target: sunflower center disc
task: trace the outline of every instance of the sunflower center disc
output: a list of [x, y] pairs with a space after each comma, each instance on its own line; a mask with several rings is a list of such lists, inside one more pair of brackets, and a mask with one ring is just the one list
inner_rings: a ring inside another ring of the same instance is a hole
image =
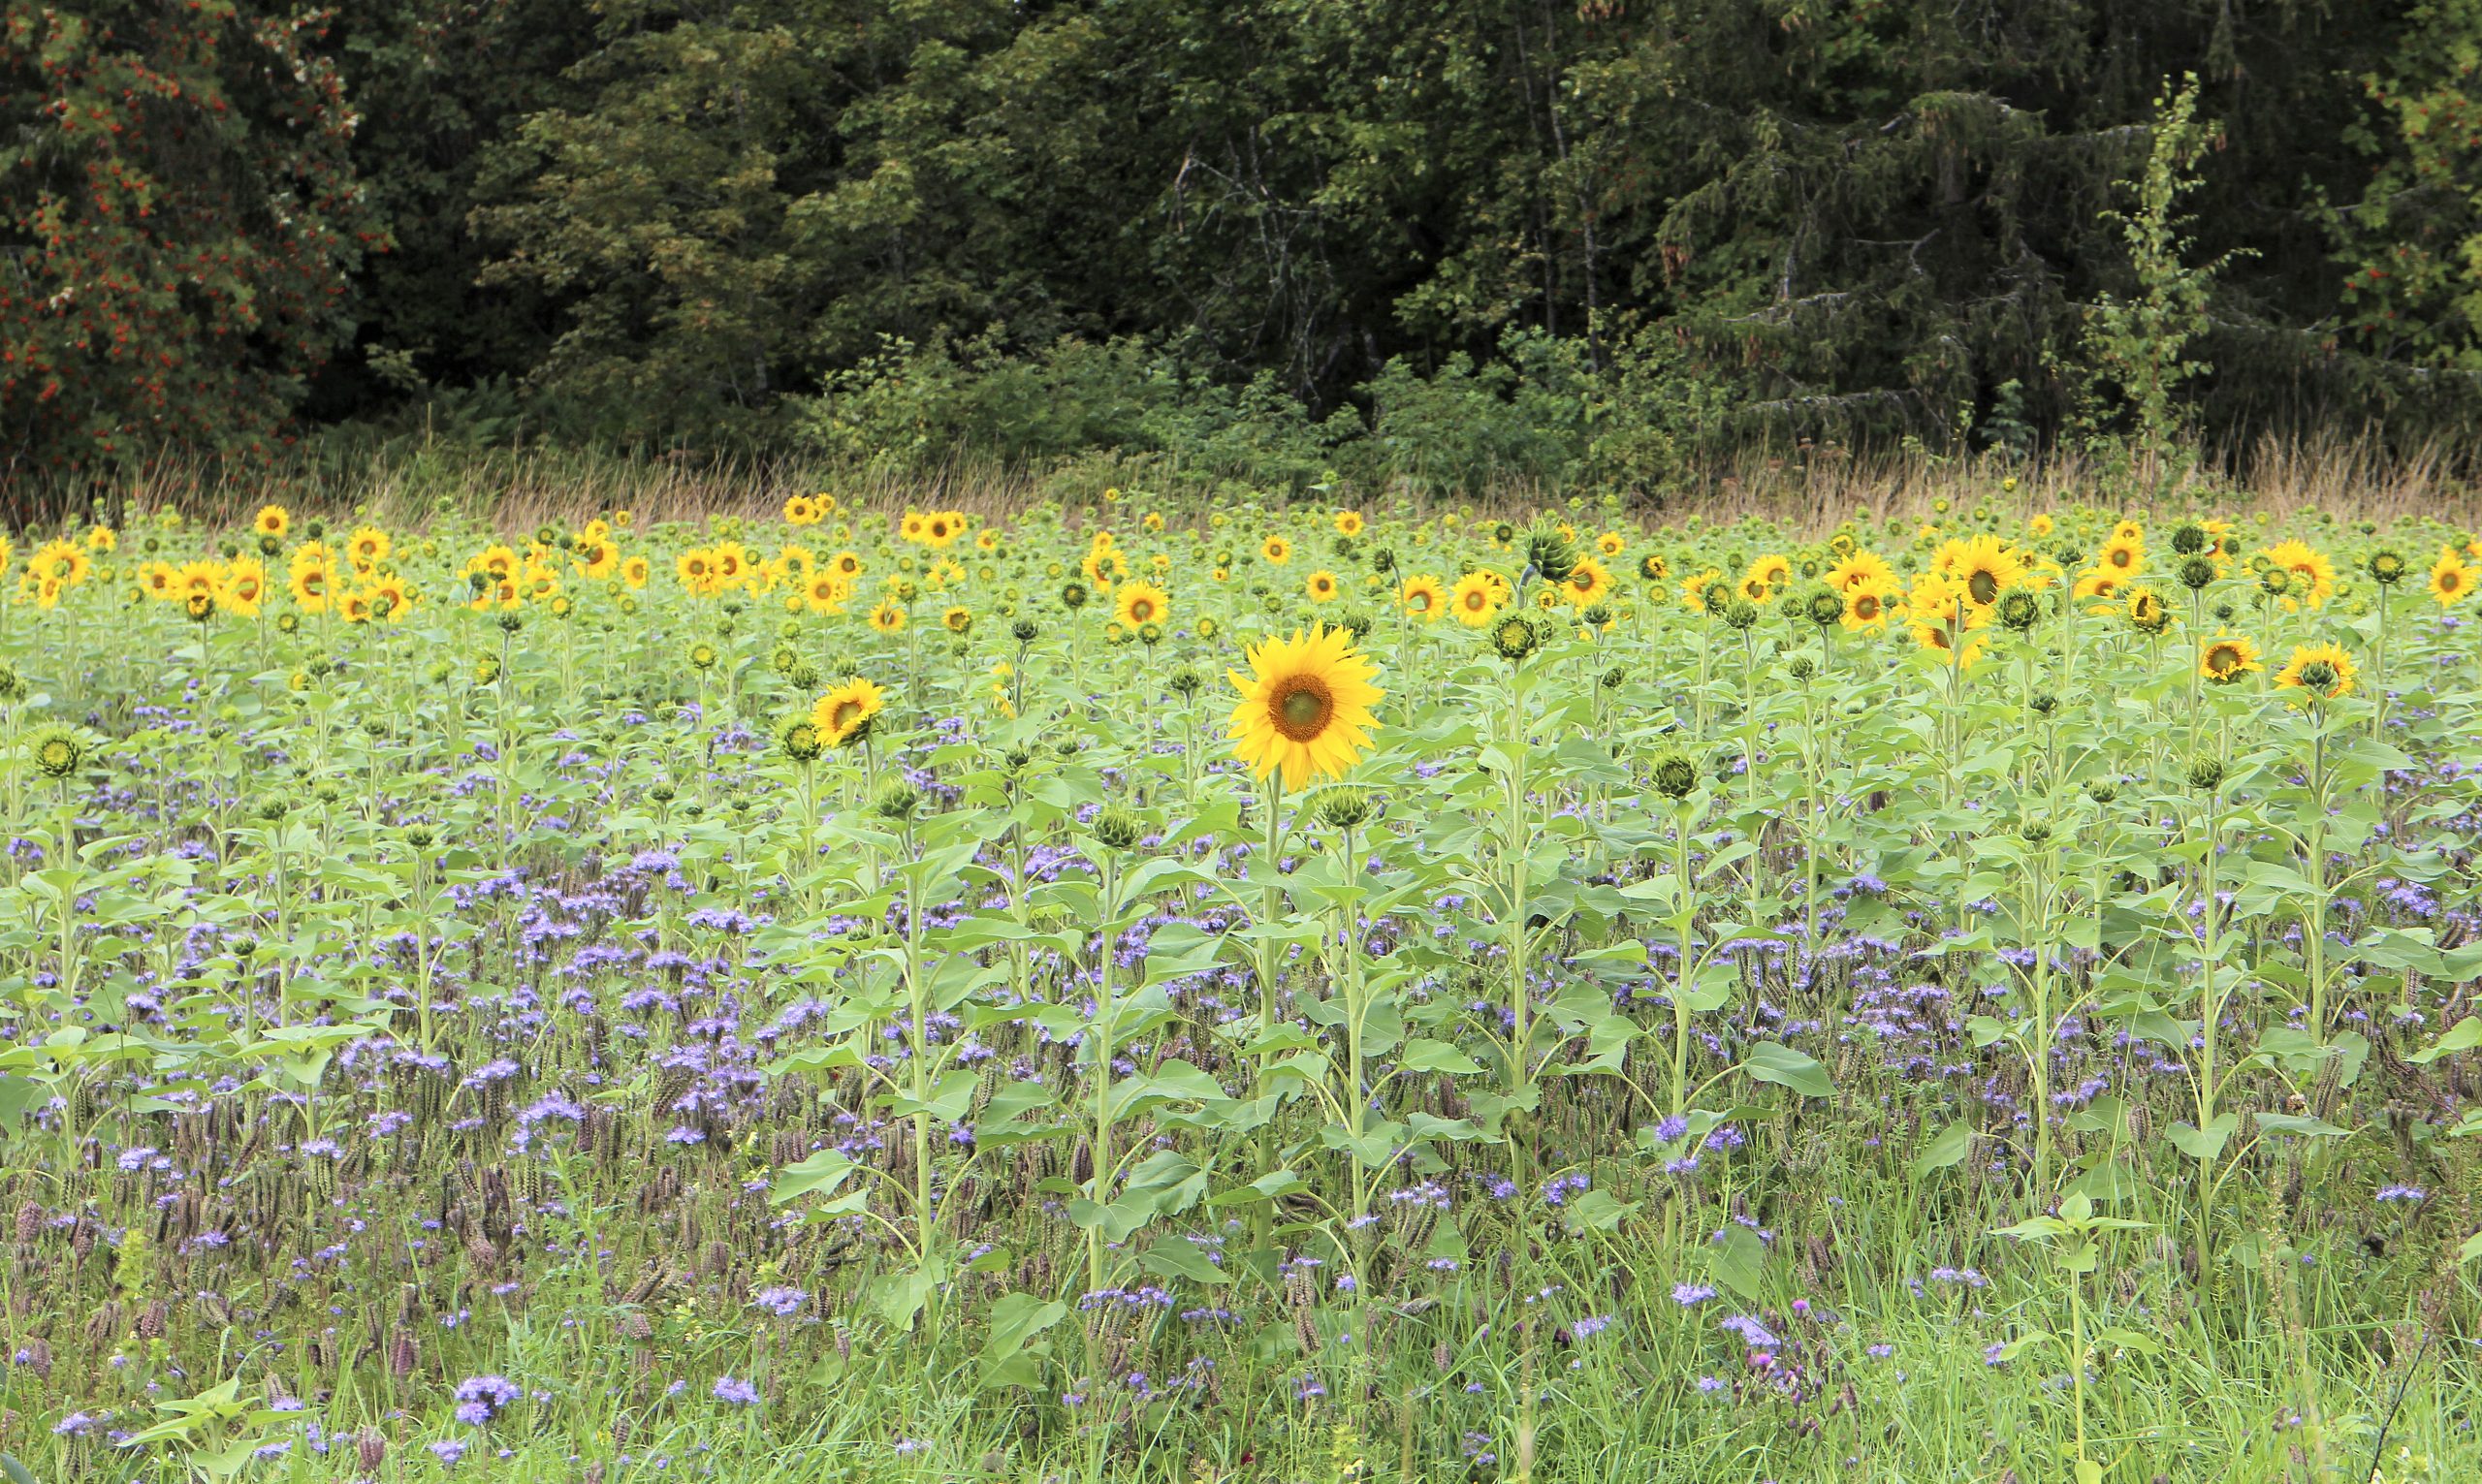
[[1279, 696], [1272, 710], [1276, 729], [1291, 741], [1302, 742], [1315, 738], [1323, 730], [1332, 707], [1332, 696], [1323, 683], [1310, 677], [1297, 677], [1288, 682], [1288, 686]]

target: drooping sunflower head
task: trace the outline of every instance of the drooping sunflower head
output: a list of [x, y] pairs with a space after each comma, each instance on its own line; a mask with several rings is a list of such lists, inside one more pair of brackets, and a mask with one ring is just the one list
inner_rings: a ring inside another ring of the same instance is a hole
[[1241, 698], [1230, 715], [1229, 732], [1237, 756], [1260, 777], [1279, 773], [1286, 788], [1299, 789], [1313, 776], [1340, 776], [1352, 768], [1369, 744], [1374, 718], [1371, 709], [1384, 694], [1372, 680], [1374, 666], [1353, 648], [1349, 631], [1320, 625], [1286, 640], [1269, 639], [1248, 650], [1249, 675], [1233, 670], [1229, 677]]

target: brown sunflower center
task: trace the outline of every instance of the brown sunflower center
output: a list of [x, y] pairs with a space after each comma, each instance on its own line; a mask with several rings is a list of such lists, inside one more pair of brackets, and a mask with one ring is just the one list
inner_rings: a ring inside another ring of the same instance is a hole
[[829, 714], [829, 731], [841, 736], [861, 719], [862, 707], [859, 702], [851, 700], [840, 701]]
[[1988, 606], [1995, 602], [1998, 595], [1999, 585], [1995, 574], [1988, 570], [1976, 570], [1969, 575], [1966, 584], [1968, 591], [1976, 605]]
[[1153, 620], [1155, 608], [1151, 600], [1139, 598], [1133, 601], [1130, 608], [1130, 616], [1133, 621], [1142, 623]]
[[1880, 615], [1880, 601], [1875, 594], [1864, 593], [1855, 598], [1854, 607], [1855, 616], [1864, 621], [1874, 619]]
[[2462, 586], [2462, 575], [2454, 569], [2448, 569], [2439, 573], [2439, 581], [2442, 590], [2452, 592]]
[[1334, 696], [1325, 681], [1317, 676], [1304, 674], [1287, 677], [1275, 684], [1267, 708], [1274, 728], [1289, 740], [1299, 743], [1315, 740], [1325, 731], [1334, 710]]
[[2210, 671], [2217, 675], [2229, 674], [2237, 670], [2243, 661], [2237, 647], [2226, 645], [2218, 645], [2210, 647], [2207, 656], [2207, 664]]

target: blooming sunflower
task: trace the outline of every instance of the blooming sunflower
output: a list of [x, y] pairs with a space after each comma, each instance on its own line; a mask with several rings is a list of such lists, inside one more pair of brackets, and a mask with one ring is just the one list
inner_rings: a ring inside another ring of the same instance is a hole
[[1610, 574], [1595, 556], [1579, 556], [1562, 585], [1563, 594], [1573, 606], [1583, 608], [1601, 601], [1609, 594], [1613, 584]]
[[391, 554], [393, 548], [391, 538], [378, 528], [366, 525], [356, 529], [344, 545], [347, 558], [358, 573], [367, 575]]
[[941, 614], [941, 624], [949, 633], [962, 635], [970, 632], [974, 617], [970, 610], [962, 606], [950, 606]]
[[1333, 516], [1334, 528], [1339, 535], [1350, 537], [1359, 536], [1364, 527], [1364, 519], [1357, 510], [1343, 509], [1335, 512]]
[[907, 620], [906, 610], [893, 601], [882, 601], [869, 615], [869, 623], [874, 630], [882, 634], [893, 634], [903, 629]]
[[642, 589], [650, 579], [651, 565], [648, 559], [641, 555], [633, 555], [622, 560], [619, 568], [621, 581], [633, 589]]
[[296, 605], [306, 613], [319, 614], [326, 612], [332, 597], [335, 575], [334, 567], [325, 561], [302, 563], [297, 561], [289, 570], [288, 590]]
[[2132, 628], [2148, 635], [2159, 635], [2172, 623], [2173, 613], [2151, 586], [2141, 584], [2129, 588], [2121, 600], [2121, 611]]
[[2430, 572], [2429, 590], [2441, 607], [2451, 606], [2470, 594], [2475, 584], [2475, 570], [2466, 563], [2455, 546], [2450, 544], [2441, 546], [2439, 555]]
[[1845, 605], [1839, 623], [1849, 632], [1875, 634], [1883, 630], [1899, 606], [1893, 575], [1886, 579], [1869, 581], [1843, 590]]
[[1780, 553], [1765, 553], [1754, 559], [1747, 569], [1739, 585], [1740, 593], [1754, 603], [1763, 604], [1791, 579], [1791, 565], [1789, 559]]
[[1461, 623], [1469, 627], [1479, 627], [1487, 622], [1500, 605], [1498, 587], [1482, 570], [1463, 574], [1452, 586], [1449, 599], [1450, 609]]
[[260, 535], [281, 538], [289, 532], [291, 520], [288, 510], [280, 504], [269, 504], [260, 509], [253, 521], [253, 528]]
[[2097, 568], [2123, 580], [2135, 575], [2144, 568], [2146, 557], [2146, 548], [2142, 537], [2124, 534], [2129, 528], [2125, 523], [2120, 531], [2116, 531], [2104, 545], [2096, 560]]
[[253, 556], [243, 555], [236, 558], [227, 569], [219, 598], [225, 605], [242, 616], [256, 616], [268, 591], [268, 576], [264, 565]]
[[805, 526], [816, 523], [820, 517], [820, 513], [811, 498], [806, 494], [794, 494], [785, 500], [782, 511], [783, 520], [790, 526]]
[[2001, 595], [2017, 583], [2023, 571], [2023, 561], [1995, 536], [1983, 535], [1965, 539], [1953, 539], [1942, 545], [1936, 559], [1941, 570], [1967, 602], [1980, 609], [1994, 609]]
[[1322, 569], [1311, 574], [1305, 584], [1305, 590], [1312, 600], [1322, 604], [1331, 601], [1337, 596], [1338, 588], [1337, 579], [1332, 572]]
[[867, 738], [875, 717], [884, 710], [885, 694], [875, 683], [859, 677], [851, 677], [825, 694], [815, 703], [810, 717], [822, 746], [843, 747]]
[[1608, 558], [1620, 556], [1626, 549], [1626, 538], [1618, 531], [1607, 531], [1597, 537], [1595, 544], [1598, 553], [1605, 557]]
[[1128, 576], [1128, 565], [1117, 550], [1107, 547], [1098, 547], [1090, 552], [1081, 563], [1081, 569], [1091, 584], [1099, 589], [1107, 589]]
[[811, 612], [821, 614], [834, 614], [842, 612], [850, 592], [849, 584], [832, 572], [822, 570], [811, 573], [802, 585], [801, 599]]
[[1260, 555], [1271, 564], [1280, 566], [1288, 563], [1291, 554], [1290, 544], [1281, 535], [1270, 535], [1263, 540], [1260, 549]]
[[907, 543], [918, 544], [925, 540], [926, 519], [921, 513], [909, 511], [901, 516], [898, 528], [899, 538]]
[[923, 519], [921, 539], [936, 550], [943, 550], [962, 534], [963, 522], [956, 515], [946, 512], [934, 512]]
[[1895, 581], [1894, 569], [1882, 557], [1866, 550], [1856, 549], [1830, 567], [1823, 580], [1831, 587], [1848, 594], [1865, 585], [1893, 586]]
[[2288, 662], [2274, 678], [2278, 687], [2305, 689], [2327, 700], [2339, 699], [2353, 691], [2357, 671], [2347, 652], [2331, 641], [2296, 647]]
[[2248, 674], [2263, 671], [2256, 647], [2245, 637], [2222, 634], [2208, 643], [2200, 652], [2199, 674], [2203, 679], [2217, 684], [2235, 684]]
[[1409, 577], [1400, 584], [1398, 600], [1403, 613], [1426, 622], [1436, 622], [1445, 612], [1448, 601], [1448, 593], [1436, 576], [1422, 574]]
[[1353, 649], [1349, 631], [1319, 625], [1287, 641], [1268, 639], [1246, 652], [1253, 674], [1230, 671], [1229, 678], [1242, 698], [1231, 712], [1229, 733], [1237, 755], [1259, 777], [1279, 772], [1285, 787], [1300, 789], [1313, 775], [1339, 776], [1351, 769], [1368, 745], [1373, 705], [1384, 695], [1372, 681], [1372, 663]]
[[2289, 589], [2281, 598], [2288, 611], [2296, 611], [2304, 604], [2312, 609], [2320, 608], [2334, 594], [2336, 584], [2334, 567], [2329, 557], [2299, 540], [2288, 540], [2267, 550], [2266, 554], [2274, 565], [2288, 572], [2293, 580]]
[[1114, 613], [1117, 620], [1132, 629], [1149, 622], [1161, 623], [1169, 614], [1168, 593], [1153, 584], [1142, 580], [1124, 583], [1115, 595]]
[[2090, 602], [2089, 613], [2099, 615], [2113, 611], [2118, 597], [2122, 580], [2117, 573], [2098, 568], [2081, 574], [2072, 590], [2073, 598]]

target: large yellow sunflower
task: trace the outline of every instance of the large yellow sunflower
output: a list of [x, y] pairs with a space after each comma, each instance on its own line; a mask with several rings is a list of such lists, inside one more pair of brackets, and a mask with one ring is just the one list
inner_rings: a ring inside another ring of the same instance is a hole
[[846, 746], [865, 738], [875, 718], [884, 710], [885, 694], [875, 683], [859, 677], [851, 677], [825, 694], [814, 705], [811, 718], [822, 744], [831, 747]]
[[2473, 568], [2467, 565], [2455, 546], [2451, 544], [2441, 546], [2438, 557], [2430, 574], [2429, 590], [2440, 606], [2448, 607], [2471, 594], [2474, 587], [2476, 575]]
[[1148, 622], [1162, 623], [1169, 617], [1169, 595], [1161, 588], [1149, 582], [1138, 580], [1122, 584], [1116, 593], [1114, 611], [1117, 620], [1132, 630]]
[[1824, 581], [1831, 587], [1848, 594], [1869, 584], [1892, 585], [1896, 582], [1893, 570], [1884, 558], [1866, 550], [1855, 550], [1828, 569]]
[[1994, 609], [2000, 596], [2018, 582], [2022, 573], [2022, 560], [1995, 536], [1982, 535], [1967, 539], [1953, 539], [1942, 545], [1936, 559], [1942, 573], [1974, 608]]
[[1591, 556], [1579, 556], [1562, 585], [1564, 595], [1575, 607], [1583, 608], [1602, 601], [1611, 590], [1612, 583], [1609, 573], [1599, 560]]
[[2263, 671], [2256, 647], [2245, 637], [2223, 634], [2207, 643], [2201, 650], [2199, 673], [2205, 679], [2219, 684], [2236, 683], [2248, 674]]
[[1314, 775], [1340, 776], [1352, 768], [1369, 742], [1373, 705], [1384, 695], [1371, 680], [1374, 666], [1352, 648], [1350, 632], [1320, 625], [1288, 641], [1269, 639], [1247, 651], [1253, 674], [1228, 673], [1242, 698], [1231, 712], [1229, 733], [1238, 758], [1261, 777], [1279, 770], [1285, 787], [1298, 790]]
[[1454, 584], [1449, 597], [1450, 609], [1461, 623], [1469, 627], [1479, 627], [1486, 623], [1501, 605], [1497, 587], [1486, 573], [1479, 570], [1462, 575]]
[[1875, 634], [1883, 630], [1899, 606], [1894, 581], [1892, 575], [1885, 579], [1867, 581], [1844, 590], [1845, 608], [1839, 622], [1849, 632]]
[[1446, 611], [1449, 596], [1436, 576], [1422, 574], [1409, 577], [1400, 584], [1399, 603], [1404, 613], [1424, 622], [1436, 622]]

